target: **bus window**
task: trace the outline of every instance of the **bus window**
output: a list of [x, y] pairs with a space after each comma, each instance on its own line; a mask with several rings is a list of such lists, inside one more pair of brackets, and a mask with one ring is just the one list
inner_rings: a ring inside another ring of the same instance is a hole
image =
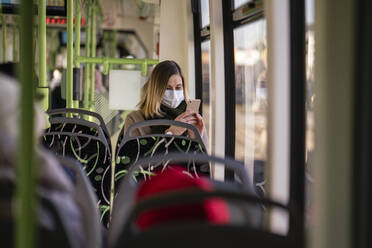
[[210, 89], [211, 91], [210, 82], [210, 40], [207, 40], [201, 43], [202, 57], [202, 101], [203, 99], [202, 104], [203, 102], [202, 109], [203, 113], [202, 113], [205, 124], [205, 125], [209, 140], [208, 141], [208, 146], [210, 147], [207, 147], [208, 151], [211, 151], [212, 144], [212, 140], [213, 134], [209, 131], [211, 131], [210, 126], [213, 122], [211, 114], [211, 102], [210, 93], [211, 95]]
[[312, 205], [310, 199], [311, 192], [313, 180], [312, 175], [311, 166], [313, 154], [314, 146], [314, 102], [316, 97], [314, 93], [314, 61], [315, 49], [314, 26], [314, 0], [305, 0], [305, 5], [306, 37], [305, 35], [306, 61], [306, 101], [305, 105], [306, 111], [306, 152], [305, 156], [306, 161], [305, 166], [306, 179], [305, 184], [305, 225], [310, 227], [311, 223], [311, 209]]
[[240, 7], [246, 3], [252, 1], [250, 0], [234, 0], [234, 9], [236, 9]]
[[[236, 105], [235, 110], [236, 114], [235, 149], [235, 159], [242, 161], [245, 164], [249, 174], [253, 177], [255, 171], [260, 178], [254, 178], [254, 181], [263, 181], [263, 166], [267, 157], [266, 147], [267, 143], [267, 129], [266, 125], [267, 119], [267, 105], [266, 58], [267, 54], [266, 41], [266, 22], [263, 18], [251, 23], [234, 29], [235, 76], [236, 94]], [[253, 169], [257, 166], [257, 170]]]
[[209, 6], [209, 0], [201, 0], [201, 27], [204, 27], [209, 25], [210, 23]]

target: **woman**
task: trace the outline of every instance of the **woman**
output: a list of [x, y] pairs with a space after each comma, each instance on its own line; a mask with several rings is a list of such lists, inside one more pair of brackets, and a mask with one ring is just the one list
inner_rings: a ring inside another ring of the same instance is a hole
[[[207, 138], [203, 118], [197, 113], [190, 110], [186, 110], [187, 105], [185, 100], [188, 100], [187, 85], [182, 74], [181, 68], [179, 66], [176, 62], [167, 60], [156, 65], [151, 74], [148, 80], [142, 89], [141, 95], [141, 99], [138, 105], [139, 110], [131, 112], [126, 118], [124, 128], [124, 134], [125, 134], [129, 126], [133, 124], [144, 120], [163, 119], [173, 120], [183, 122], [195, 126], [203, 140], [204, 144], [207, 145]], [[142, 128], [133, 131], [130, 135], [138, 136], [153, 133], [159, 133], [179, 135], [183, 135], [187, 134], [192, 138], [196, 137], [192, 131], [185, 130], [186, 128], [175, 126], [154, 126], [152, 127]]]

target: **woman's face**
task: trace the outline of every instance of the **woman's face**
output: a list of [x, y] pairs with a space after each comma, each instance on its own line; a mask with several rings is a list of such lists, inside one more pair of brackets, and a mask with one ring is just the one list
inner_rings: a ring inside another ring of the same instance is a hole
[[183, 85], [181, 76], [177, 74], [175, 74], [171, 76], [168, 81], [167, 88], [165, 89], [170, 90], [183, 90]]

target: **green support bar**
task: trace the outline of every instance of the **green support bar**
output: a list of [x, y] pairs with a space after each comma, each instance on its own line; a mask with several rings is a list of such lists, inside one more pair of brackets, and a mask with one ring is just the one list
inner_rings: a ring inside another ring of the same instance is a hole
[[[76, 0], [75, 3], [75, 37], [74, 52], [74, 56], [80, 56], [80, 37], [81, 21], [80, 4], [80, 0]], [[74, 104], [75, 108], [79, 108], [79, 102], [78, 100], [74, 100]], [[80, 64], [75, 61], [74, 62], [74, 67], [76, 68], [80, 68]]]
[[2, 44], [3, 54], [2, 52], [3, 56], [3, 63], [6, 63], [7, 62], [6, 53], [7, 46], [6, 43], [7, 37], [6, 39], [7, 33], [7, 28], [6, 24], [5, 17], [2, 13], [1, 15], [2, 27]]
[[17, 42], [17, 36], [18, 32], [17, 32], [18, 30], [17, 25], [13, 25], [13, 61], [15, 64], [18, 60]]
[[38, 32], [39, 54], [39, 82], [37, 90], [43, 97], [42, 102], [41, 100], [41, 105], [44, 111], [47, 111], [49, 107], [49, 87], [47, 86], [46, 73], [46, 17], [46, 0], [39, 0], [38, 5], [38, 15], [39, 19], [38, 28]]
[[[93, 0], [92, 9], [92, 16], [91, 20], [92, 24], [91, 29], [92, 42], [91, 51], [91, 57], [96, 57], [96, 24], [97, 20], [96, 19], [97, 5], [97, 1]], [[90, 91], [90, 102], [89, 107], [90, 111], [94, 112], [95, 110], [95, 65], [93, 62], [91, 65], [91, 72], [90, 70], [91, 75], [90, 84], [91, 82]]]
[[[117, 35], [117, 31], [115, 30], [111, 32], [112, 44], [112, 56], [110, 57], [115, 57], [116, 53], [117, 43], [118, 42], [117, 38], [118, 40]], [[109, 67], [109, 70], [113, 69], [112, 68], [111, 64]]]
[[67, 69], [66, 90], [66, 108], [73, 108], [73, 9], [74, 5], [73, 4], [73, 0], [68, 0], [67, 3]]
[[76, 62], [80, 63], [91, 64], [103, 64], [104, 66], [104, 74], [107, 74], [109, 69], [109, 65], [111, 64], [130, 65], [141, 65], [142, 71], [142, 75], [145, 76], [147, 75], [147, 66], [156, 65], [159, 61], [157, 60], [144, 58], [144, 59], [119, 58], [106, 58], [108, 57], [100, 58], [86, 57], [78, 56], [80, 57], [75, 57]]
[[34, 67], [33, 40], [33, 23], [34, 15], [33, 8], [33, 1], [22, 0], [20, 9], [21, 19], [21, 35], [20, 44], [21, 48], [20, 69], [20, 74], [19, 79], [21, 83], [20, 106], [20, 118], [19, 122], [20, 128], [18, 147], [17, 166], [16, 171], [17, 175], [16, 186], [16, 223], [15, 227], [16, 233], [16, 238], [15, 243], [17, 248], [34, 248], [36, 240], [36, 230], [35, 226], [36, 222], [36, 213], [37, 200], [35, 191], [37, 182], [36, 172], [38, 167], [36, 167], [34, 149], [36, 145], [34, 130], [34, 88], [33, 83], [34, 75], [33, 71]]
[[[74, 52], [74, 56], [80, 56], [80, 46], [81, 20], [80, 0], [76, 0], [75, 3], [75, 41]], [[80, 65], [78, 62], [74, 61], [74, 67], [79, 69]]]
[[[91, 45], [91, 9], [92, 9], [91, 5], [91, 1], [87, 1], [88, 6], [87, 15], [86, 38], [85, 49], [86, 56], [90, 57], [91, 55], [90, 51]], [[90, 66], [86, 65], [85, 64], [84, 80], [85, 78], [84, 90], [84, 94], [83, 105], [84, 109], [89, 110], [89, 103], [90, 83]], [[76, 61], [76, 63], [81, 63], [78, 61]]]

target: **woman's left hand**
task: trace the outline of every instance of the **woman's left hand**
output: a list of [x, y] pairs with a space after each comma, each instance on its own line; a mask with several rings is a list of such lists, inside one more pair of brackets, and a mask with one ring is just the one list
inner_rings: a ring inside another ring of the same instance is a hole
[[[195, 124], [193, 124], [199, 132], [200, 136], [203, 136], [204, 129], [205, 127], [203, 119], [201, 115], [197, 113], [195, 113], [196, 120]], [[190, 130], [188, 130], [188, 132], [191, 138], [195, 138], [195, 133]]]

